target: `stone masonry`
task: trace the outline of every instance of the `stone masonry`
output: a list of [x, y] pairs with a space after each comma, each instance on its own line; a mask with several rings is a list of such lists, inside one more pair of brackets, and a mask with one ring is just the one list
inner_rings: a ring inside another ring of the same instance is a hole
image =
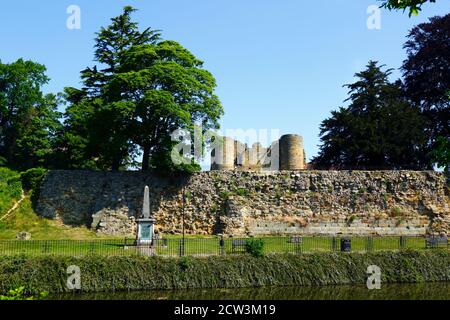
[[189, 177], [167, 178], [139, 172], [54, 171], [50, 171], [43, 181], [36, 212], [47, 218], [59, 219], [66, 224], [74, 226], [86, 225], [104, 234], [119, 235], [133, 235], [136, 227], [135, 219], [142, 214], [142, 196], [145, 185], [149, 185], [152, 211], [156, 221], [156, 232], [173, 234], [182, 232], [183, 187], [187, 198], [185, 210], [186, 229], [187, 233], [207, 235], [219, 233], [233, 235], [287, 234], [310, 235], [422, 235], [426, 233], [448, 233], [450, 229], [450, 202], [444, 174], [434, 172], [390, 171], [285, 171], [277, 172], [217, 171], [197, 173]]
[[217, 137], [216, 141], [212, 143], [211, 160], [211, 170], [218, 171], [234, 170], [245, 171], [276, 171], [281, 170], [292, 171], [305, 170], [307, 167], [303, 137], [295, 134], [283, 135], [279, 140], [273, 142], [269, 148], [264, 148], [259, 142], [255, 143], [250, 147], [248, 145], [229, 137]]

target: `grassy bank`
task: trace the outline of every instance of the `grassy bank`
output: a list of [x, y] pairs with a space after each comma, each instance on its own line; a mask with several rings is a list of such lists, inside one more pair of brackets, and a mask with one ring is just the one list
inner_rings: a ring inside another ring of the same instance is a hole
[[20, 199], [22, 192], [22, 186], [19, 175], [18, 173], [12, 170], [5, 168], [0, 167], [0, 217], [10, 209], [14, 204], [14, 203]]
[[69, 239], [78, 240], [101, 239], [106, 237], [98, 236], [95, 232], [85, 227], [77, 227], [77, 228], [66, 226], [56, 220], [51, 220], [40, 217], [34, 211], [31, 199], [33, 196], [33, 192], [27, 189], [25, 199], [18, 205], [17, 209], [6, 216], [10, 209], [22, 198], [24, 180], [27, 188], [36, 188], [33, 178], [24, 179], [19, 172], [4, 167], [0, 167], [0, 240], [11, 239], [15, 239], [17, 234], [24, 231], [31, 233], [33, 239], [40, 240]]
[[57, 256], [27, 257], [23, 256], [7, 257], [0, 257], [0, 292], [23, 286], [29, 290], [37, 292], [46, 291], [53, 293], [67, 292], [66, 281], [68, 276], [66, 270], [68, 266], [75, 265], [80, 266], [81, 274], [82, 291], [87, 292], [122, 290], [152, 290], [202, 288], [235, 288], [269, 286], [306, 286], [352, 284], [364, 284], [367, 279], [366, 269], [370, 265], [380, 266], [382, 273], [382, 283], [402, 283], [450, 281], [450, 252], [445, 250], [419, 251], [408, 250], [399, 252], [381, 252], [364, 254], [358, 253], [345, 254], [339, 253], [318, 253], [303, 255], [269, 255], [262, 258], [254, 258], [247, 255], [200, 258], [165, 259], [155, 257], [150, 258], [135, 256], [123, 257], [89, 256], [80, 258]]

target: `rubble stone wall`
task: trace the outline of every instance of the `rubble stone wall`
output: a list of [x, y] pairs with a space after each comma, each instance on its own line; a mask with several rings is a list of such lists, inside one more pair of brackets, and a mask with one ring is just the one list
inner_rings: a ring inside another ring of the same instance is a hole
[[150, 193], [152, 212], [157, 222], [156, 231], [162, 233], [180, 233], [182, 229], [183, 203], [183, 189], [186, 200], [184, 208], [186, 232], [193, 234], [263, 235], [276, 234], [322, 235], [422, 235], [426, 233], [448, 233], [450, 229], [450, 202], [444, 174], [434, 172], [392, 171], [294, 171], [270, 172], [219, 171], [197, 173], [189, 177], [168, 178], [140, 172], [53, 171], [49, 171], [43, 182], [37, 207], [38, 214], [50, 218], [59, 219], [67, 225], [86, 225], [106, 234], [117, 235], [134, 234], [136, 226], [135, 221], [142, 213], [143, 192], [146, 185], [150, 186]]

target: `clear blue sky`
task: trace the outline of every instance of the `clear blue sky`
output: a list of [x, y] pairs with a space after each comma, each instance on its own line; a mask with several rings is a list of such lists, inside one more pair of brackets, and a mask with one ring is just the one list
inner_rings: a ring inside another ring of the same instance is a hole
[[[110, 18], [119, 14], [123, 5], [131, 5], [139, 9], [135, 17], [142, 27], [151, 27], [162, 30], [164, 38], [178, 41], [205, 62], [205, 67], [216, 77], [218, 85], [217, 92], [224, 106], [226, 114], [222, 120], [222, 128], [261, 129], [280, 129], [280, 133], [296, 133], [304, 136], [308, 159], [317, 154], [319, 141], [319, 126], [322, 120], [329, 116], [330, 111], [341, 105], [346, 97], [347, 90], [341, 86], [352, 81], [354, 73], [362, 69], [370, 59], [378, 60], [392, 68], [399, 68], [405, 57], [405, 52], [402, 48], [407, 33], [414, 25], [426, 21], [431, 16], [449, 13], [449, 0], [441, 0], [436, 4], [428, 4], [418, 17], [409, 18], [406, 13], [381, 11], [381, 30], [369, 30], [366, 25], [368, 6], [380, 2], [363, 0], [244, 0], [157, 0], [135, 1], [101, 0], [46, 0], [40, 1], [16, 0], [0, 2], [0, 59], [4, 62], [10, 62], [21, 57], [45, 64], [51, 81], [45, 90], [51, 92], [61, 91], [65, 86], [79, 86], [79, 70], [92, 65], [94, 33], [102, 26], [108, 25]], [[70, 30], [66, 29], [67, 7], [73, 3], [81, 8], [81, 30]]]

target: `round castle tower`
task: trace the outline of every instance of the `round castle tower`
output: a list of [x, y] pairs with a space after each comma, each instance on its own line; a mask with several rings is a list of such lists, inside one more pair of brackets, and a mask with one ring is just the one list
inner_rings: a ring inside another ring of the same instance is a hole
[[279, 141], [279, 150], [280, 170], [289, 170], [293, 171], [298, 170], [305, 170], [305, 165], [304, 142], [302, 137], [298, 135], [289, 134], [281, 137]]
[[220, 171], [225, 170], [235, 170], [235, 160], [236, 156], [235, 147], [235, 140], [229, 137], [218, 137], [214, 144], [216, 144], [212, 152], [212, 162], [211, 169]]

